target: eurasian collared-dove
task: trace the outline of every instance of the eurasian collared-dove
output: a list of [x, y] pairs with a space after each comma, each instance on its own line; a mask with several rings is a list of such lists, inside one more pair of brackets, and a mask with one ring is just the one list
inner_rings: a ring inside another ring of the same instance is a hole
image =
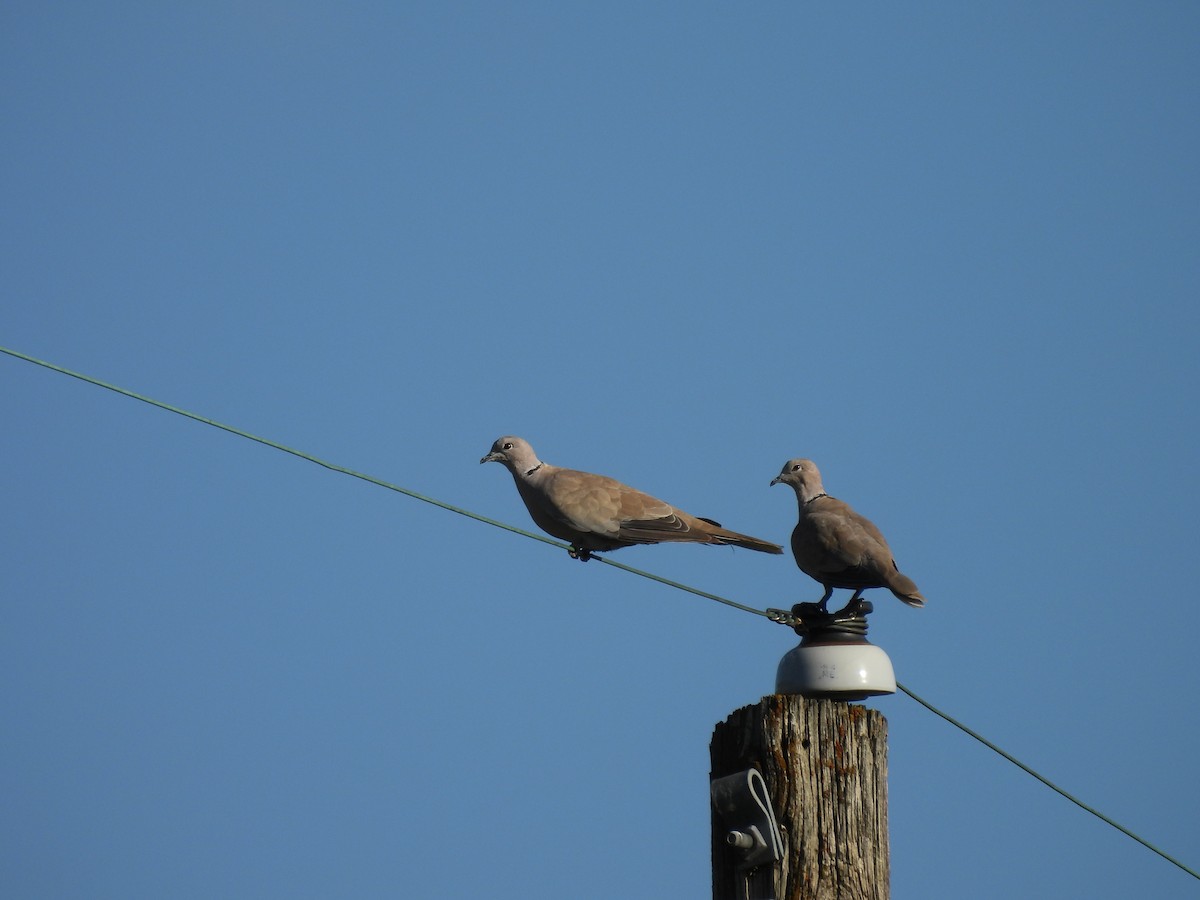
[[511, 472], [519, 492], [534, 522], [544, 531], [571, 544], [570, 556], [587, 561], [594, 551], [607, 551], [633, 545], [663, 542], [695, 542], [711, 544], [731, 544], [773, 554], [783, 553], [782, 546], [722, 528], [712, 520], [694, 517], [664, 502], [605, 476], [553, 466], [539, 460], [528, 442], [516, 436], [503, 436], [495, 441], [490, 451], [479, 462], [500, 461]]
[[809, 459], [788, 460], [771, 484], [785, 483], [794, 488], [799, 506], [799, 519], [791, 537], [791, 546], [797, 564], [802, 571], [823, 585], [826, 591], [819, 604], [824, 611], [834, 588], [854, 589], [853, 603], [865, 589], [885, 587], [909, 606], [920, 607], [926, 602], [915, 583], [899, 571], [885, 538], [875, 525], [844, 502], [825, 494], [818, 467]]

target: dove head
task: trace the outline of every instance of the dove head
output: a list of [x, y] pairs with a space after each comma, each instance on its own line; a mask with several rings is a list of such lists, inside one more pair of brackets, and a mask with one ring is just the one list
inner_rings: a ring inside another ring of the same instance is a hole
[[779, 475], [771, 481], [771, 485], [782, 483], [792, 486], [802, 504], [815, 497], [824, 493], [820, 473], [815, 463], [808, 459], [799, 458], [790, 460], [784, 465]]
[[507, 435], [499, 438], [494, 442], [489, 453], [480, 460], [480, 464], [491, 461], [500, 462], [515, 475], [529, 475], [541, 465], [533, 449], [528, 442], [517, 436]]

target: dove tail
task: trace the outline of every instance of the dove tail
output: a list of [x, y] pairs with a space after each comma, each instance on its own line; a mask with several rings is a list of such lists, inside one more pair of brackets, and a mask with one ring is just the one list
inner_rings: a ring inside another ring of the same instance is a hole
[[783, 554], [782, 546], [750, 536], [723, 529], [713, 532], [714, 543], [725, 545], [734, 545], [761, 552], [773, 554]]
[[895, 572], [888, 586], [892, 593], [907, 605], [917, 608], [924, 607], [925, 599], [911, 579], [901, 573]]

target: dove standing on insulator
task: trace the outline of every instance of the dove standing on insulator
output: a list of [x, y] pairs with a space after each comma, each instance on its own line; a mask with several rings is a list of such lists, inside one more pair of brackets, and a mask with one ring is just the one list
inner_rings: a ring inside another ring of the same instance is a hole
[[899, 571], [887, 542], [878, 528], [846, 503], [825, 493], [818, 467], [810, 459], [794, 459], [788, 461], [771, 485], [783, 483], [794, 488], [799, 506], [799, 518], [791, 536], [791, 546], [798, 568], [824, 586], [826, 592], [818, 604], [823, 611], [835, 588], [854, 590], [851, 604], [867, 589], [885, 587], [906, 604], [915, 607], [924, 606], [925, 599], [911, 579]]

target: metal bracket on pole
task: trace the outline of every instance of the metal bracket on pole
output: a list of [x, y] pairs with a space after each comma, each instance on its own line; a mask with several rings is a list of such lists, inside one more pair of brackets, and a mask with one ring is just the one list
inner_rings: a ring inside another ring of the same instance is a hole
[[725, 840], [739, 853], [738, 869], [748, 869], [774, 864], [783, 858], [783, 844], [764, 779], [757, 769], [752, 768], [735, 774], [712, 780], [710, 786], [712, 802], [721, 820], [730, 829]]

